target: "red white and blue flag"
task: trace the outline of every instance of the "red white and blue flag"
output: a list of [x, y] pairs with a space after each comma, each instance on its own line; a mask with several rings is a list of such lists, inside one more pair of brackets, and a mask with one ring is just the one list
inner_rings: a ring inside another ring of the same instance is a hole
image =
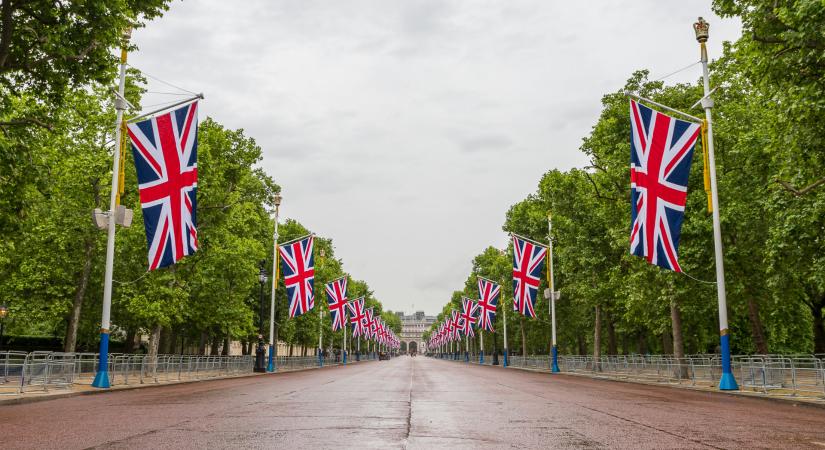
[[337, 331], [341, 329], [345, 326], [347, 318], [347, 299], [346, 295], [347, 281], [347, 277], [341, 277], [326, 284], [325, 287], [332, 325], [332, 331]]
[[459, 314], [456, 310], [452, 310], [451, 315], [451, 339], [455, 341], [460, 340], [460, 331]]
[[631, 216], [630, 253], [647, 259], [649, 263], [678, 272], [682, 271], [678, 261], [677, 253], [687, 196], [687, 186], [693, 151], [701, 125], [673, 118], [631, 100], [630, 105], [631, 133]]
[[462, 311], [460, 317], [461, 331], [465, 336], [470, 337], [474, 336], [473, 326], [476, 324], [477, 318], [476, 314], [479, 307], [477, 303], [469, 298], [463, 297], [462, 300]]
[[367, 315], [364, 309], [364, 304], [365, 300], [363, 296], [353, 300], [348, 303], [350, 322], [353, 327], [353, 337], [358, 337], [365, 333]]
[[365, 333], [365, 337], [368, 339], [374, 340], [376, 336], [377, 324], [376, 319], [374, 316], [374, 308], [370, 308], [365, 311], [367, 316], [365, 320], [365, 326], [366, 324]]
[[478, 277], [479, 295], [479, 299], [477, 305], [479, 308], [478, 327], [483, 330], [494, 332], [494, 324], [497, 306], [500, 294], [500, 285], [486, 278]]
[[170, 112], [128, 125], [128, 133], [131, 143], [139, 186], [139, 193], [148, 247], [149, 271], [174, 264], [185, 256], [193, 254], [198, 248], [198, 239], [196, 227], [197, 183], [197, 101]]
[[284, 282], [289, 300], [289, 317], [295, 317], [306, 313], [314, 307], [314, 257], [313, 253], [314, 241], [314, 235], [309, 235], [294, 241], [279, 245], [278, 249], [282, 260]]
[[536, 317], [534, 307], [537, 297], [547, 248], [526, 239], [513, 235], [514, 258], [513, 267], [514, 310], [528, 317]]

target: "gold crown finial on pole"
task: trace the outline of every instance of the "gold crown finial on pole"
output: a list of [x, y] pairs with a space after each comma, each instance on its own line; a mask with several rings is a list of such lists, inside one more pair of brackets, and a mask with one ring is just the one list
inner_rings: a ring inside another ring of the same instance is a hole
[[696, 40], [700, 43], [704, 43], [708, 40], [709, 36], [709, 23], [705, 21], [702, 17], [699, 17], [697, 22], [693, 24], [694, 32], [695, 30]]

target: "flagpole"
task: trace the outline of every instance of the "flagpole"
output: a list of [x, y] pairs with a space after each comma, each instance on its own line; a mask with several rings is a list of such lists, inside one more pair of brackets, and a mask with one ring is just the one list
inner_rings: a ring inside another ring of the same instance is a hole
[[275, 342], [274, 337], [275, 315], [275, 309], [276, 291], [278, 283], [278, 240], [279, 234], [278, 230], [279, 220], [279, 208], [282, 198], [280, 193], [276, 193], [273, 197], [275, 208], [274, 228], [273, 239], [273, 273], [272, 277], [273, 283], [271, 291], [270, 319], [269, 342], [269, 352], [267, 372], [273, 372], [276, 370], [275, 361]]
[[710, 97], [710, 88], [706, 42], [709, 36], [708, 31], [709, 25], [703, 18], [699, 17], [698, 21], [693, 25], [697, 40], [700, 44], [702, 69], [703, 69], [703, 85], [705, 97], [700, 101], [705, 111], [705, 119], [707, 123], [707, 140], [709, 169], [712, 199], [712, 208], [717, 286], [718, 307], [722, 366], [722, 373], [719, 386], [719, 390], [738, 390], [738, 386], [731, 370], [730, 339], [728, 327], [725, 280], [723, 260], [723, 254], [717, 183], [715, 163], [711, 112], [713, 105], [713, 101]]
[[347, 364], [347, 355], [346, 351], [347, 347], [346, 346], [347, 330], [346, 315], [345, 317], [343, 329], [343, 338], [342, 342], [343, 352], [342, 358], [343, 364]]
[[114, 102], [116, 111], [115, 136], [114, 142], [112, 180], [110, 196], [110, 208], [108, 214], [108, 224], [103, 303], [100, 336], [99, 364], [92, 386], [98, 388], [110, 388], [110, 383], [108, 372], [108, 357], [112, 287], [113, 271], [115, 251], [115, 241], [116, 227], [115, 212], [117, 205], [119, 188], [121, 145], [121, 134], [123, 115], [126, 108], [126, 102], [124, 97], [125, 89], [125, 80], [127, 57], [127, 47], [131, 34], [131, 29], [124, 30], [120, 62], [118, 92]]
[[550, 288], [550, 297], [551, 331], [552, 336], [551, 347], [551, 356], [552, 358], [551, 373], [559, 373], [558, 360], [557, 336], [556, 329], [556, 323], [555, 306], [556, 294], [554, 281], [553, 260], [552, 220], [551, 214], [548, 212], [548, 239], [549, 249], [548, 280]]
[[323, 311], [319, 304], [319, 346], [318, 344], [319, 352], [318, 350], [319, 367], [323, 367], [323, 327], [322, 329], [323, 321]]
[[484, 363], [484, 349], [483, 336], [484, 330], [479, 327], [480, 343], [479, 363], [483, 365]]
[[465, 335], [465, 362], [469, 363], [469, 336], [467, 335]]
[[[503, 324], [504, 342], [503, 363], [503, 367], [508, 367], [508, 354], [507, 325], [506, 312], [507, 308], [502, 305], [503, 314], [503, 318], [504, 326]], [[503, 291], [501, 295], [503, 301], [504, 297]]]

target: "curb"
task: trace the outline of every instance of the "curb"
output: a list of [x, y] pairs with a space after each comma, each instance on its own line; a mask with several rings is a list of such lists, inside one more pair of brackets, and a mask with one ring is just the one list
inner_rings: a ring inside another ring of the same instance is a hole
[[[68, 391], [60, 393], [50, 394], [49, 393], [31, 396], [22, 395], [12, 398], [4, 399], [0, 397], [0, 407], [11, 405], [19, 405], [81, 396], [105, 394], [138, 389], [163, 387], [223, 380], [227, 380], [265, 376], [275, 376], [283, 374], [336, 367], [346, 367], [341, 364], [321, 367], [308, 367], [291, 370], [282, 371], [278, 371], [270, 373], [252, 373], [230, 376], [193, 380], [171, 381], [172, 382], [115, 386], [108, 389], [98, 389], [79, 391]], [[374, 361], [372, 360], [356, 362], [359, 364]], [[356, 363], [348, 363], [347, 366], [351, 364]]]

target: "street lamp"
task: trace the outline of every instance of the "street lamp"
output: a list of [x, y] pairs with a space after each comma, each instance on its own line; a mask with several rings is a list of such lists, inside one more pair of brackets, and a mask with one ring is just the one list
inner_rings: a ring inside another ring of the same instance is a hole
[[275, 361], [275, 357], [277, 338], [277, 333], [275, 330], [275, 316], [277, 311], [276, 304], [276, 292], [278, 277], [278, 241], [279, 235], [278, 231], [279, 209], [282, 199], [280, 192], [276, 192], [273, 197], [273, 202], [275, 206], [274, 232], [273, 235], [273, 259], [272, 266], [273, 284], [271, 292], [270, 313], [269, 346], [268, 362], [267, 367], [267, 372], [273, 372], [276, 370]]
[[[319, 303], [318, 307], [319, 315], [319, 336], [318, 353], [318, 357], [319, 367], [323, 367], [323, 327], [323, 309]], [[325, 255], [325, 251], [322, 247], [319, 251], [319, 258], [320, 256], [319, 266], [322, 266], [324, 261]]]
[[259, 278], [260, 286], [260, 300], [259, 325], [258, 344], [256, 350], [256, 361], [254, 369], [255, 372], [265, 372], [266, 370], [264, 341], [263, 340], [263, 327], [264, 305], [264, 285], [267, 280], [267, 275], [265, 267], [265, 261], [261, 261], [260, 264]]
[[8, 312], [8, 308], [5, 304], [1, 304], [3, 305], [0, 305], [0, 348], [2, 348], [2, 342], [4, 330], [4, 323], [9, 311]]

